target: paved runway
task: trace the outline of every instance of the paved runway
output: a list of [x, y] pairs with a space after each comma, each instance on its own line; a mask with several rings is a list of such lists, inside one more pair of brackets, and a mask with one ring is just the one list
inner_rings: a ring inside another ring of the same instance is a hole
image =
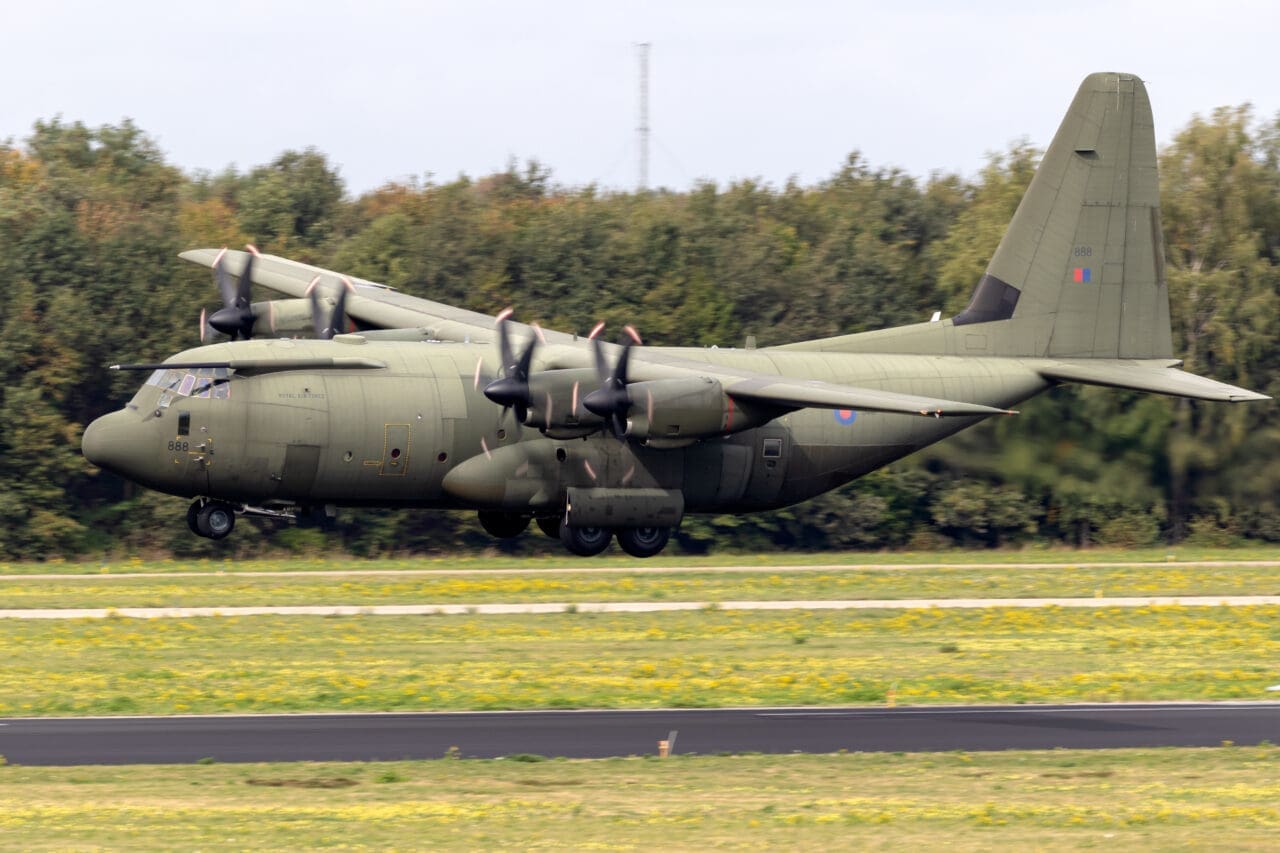
[[387, 760], [440, 757], [455, 746], [463, 757], [495, 757], [522, 753], [591, 758], [656, 753], [657, 741], [676, 731], [675, 753], [760, 752], [919, 751], [1186, 746], [1216, 746], [1227, 740], [1242, 745], [1280, 741], [1280, 702], [1027, 706], [961, 706], [885, 708], [774, 708], [636, 711], [576, 711], [398, 714], [59, 718], [0, 720], [0, 753], [12, 763], [30, 765], [185, 763], [209, 757], [220, 762], [316, 760]]

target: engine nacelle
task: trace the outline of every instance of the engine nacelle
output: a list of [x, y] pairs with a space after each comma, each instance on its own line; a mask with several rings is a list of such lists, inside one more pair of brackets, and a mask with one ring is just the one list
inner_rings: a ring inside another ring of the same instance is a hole
[[254, 318], [253, 336], [258, 337], [274, 337], [310, 334], [313, 330], [310, 301], [306, 299], [285, 299], [252, 303], [251, 308]]
[[[762, 425], [782, 413], [776, 408], [738, 402], [726, 394], [719, 380], [704, 376], [634, 382], [626, 387], [631, 404], [627, 413], [628, 436], [654, 447], [669, 448], [682, 447], [701, 439], [730, 434]], [[582, 403], [583, 398], [599, 386], [599, 377], [592, 369], [565, 369], [540, 372], [530, 376], [528, 414], [525, 423], [540, 429], [551, 438], [566, 439], [588, 435], [606, 426], [604, 419], [588, 411]]]
[[604, 423], [600, 417], [588, 411], [582, 404], [582, 398], [597, 387], [599, 381], [595, 369], [576, 368], [544, 371], [532, 374], [529, 378], [528, 415], [524, 423], [540, 429], [550, 437], [567, 439], [591, 434], [599, 430]]
[[760, 426], [777, 416], [779, 411], [771, 407], [740, 403], [726, 393], [718, 380], [706, 376], [633, 383], [627, 387], [632, 404], [628, 419], [630, 436], [656, 446], [678, 447], [694, 440], [730, 434]]
[[693, 439], [725, 434], [728, 430], [732, 413], [732, 401], [724, 393], [720, 382], [709, 377], [690, 377], [632, 383], [627, 388], [632, 404], [628, 417], [629, 435], [640, 440], [654, 439], [669, 440]]

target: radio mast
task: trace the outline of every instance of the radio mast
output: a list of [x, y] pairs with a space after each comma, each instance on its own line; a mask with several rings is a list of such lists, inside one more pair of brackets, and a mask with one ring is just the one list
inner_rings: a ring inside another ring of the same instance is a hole
[[649, 95], [648, 91], [649, 69], [649, 55], [650, 43], [646, 42], [637, 44], [639, 60], [640, 74], [638, 139], [639, 147], [638, 190], [642, 192], [648, 189], [649, 165], [649, 136], [650, 132], [648, 111]]

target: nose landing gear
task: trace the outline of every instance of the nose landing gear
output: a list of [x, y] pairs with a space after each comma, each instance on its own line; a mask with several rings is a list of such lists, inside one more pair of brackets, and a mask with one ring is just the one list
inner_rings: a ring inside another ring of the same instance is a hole
[[235, 527], [235, 509], [229, 504], [220, 501], [202, 500], [198, 499], [191, 504], [187, 512], [187, 523], [192, 532], [209, 539], [217, 540], [227, 537]]

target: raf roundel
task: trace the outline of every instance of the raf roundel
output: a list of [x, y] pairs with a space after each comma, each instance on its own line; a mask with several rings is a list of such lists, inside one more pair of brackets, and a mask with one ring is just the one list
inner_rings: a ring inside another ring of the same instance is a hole
[[853, 424], [857, 416], [857, 412], [850, 409], [838, 409], [834, 411], [835, 419], [839, 424], [847, 426]]

